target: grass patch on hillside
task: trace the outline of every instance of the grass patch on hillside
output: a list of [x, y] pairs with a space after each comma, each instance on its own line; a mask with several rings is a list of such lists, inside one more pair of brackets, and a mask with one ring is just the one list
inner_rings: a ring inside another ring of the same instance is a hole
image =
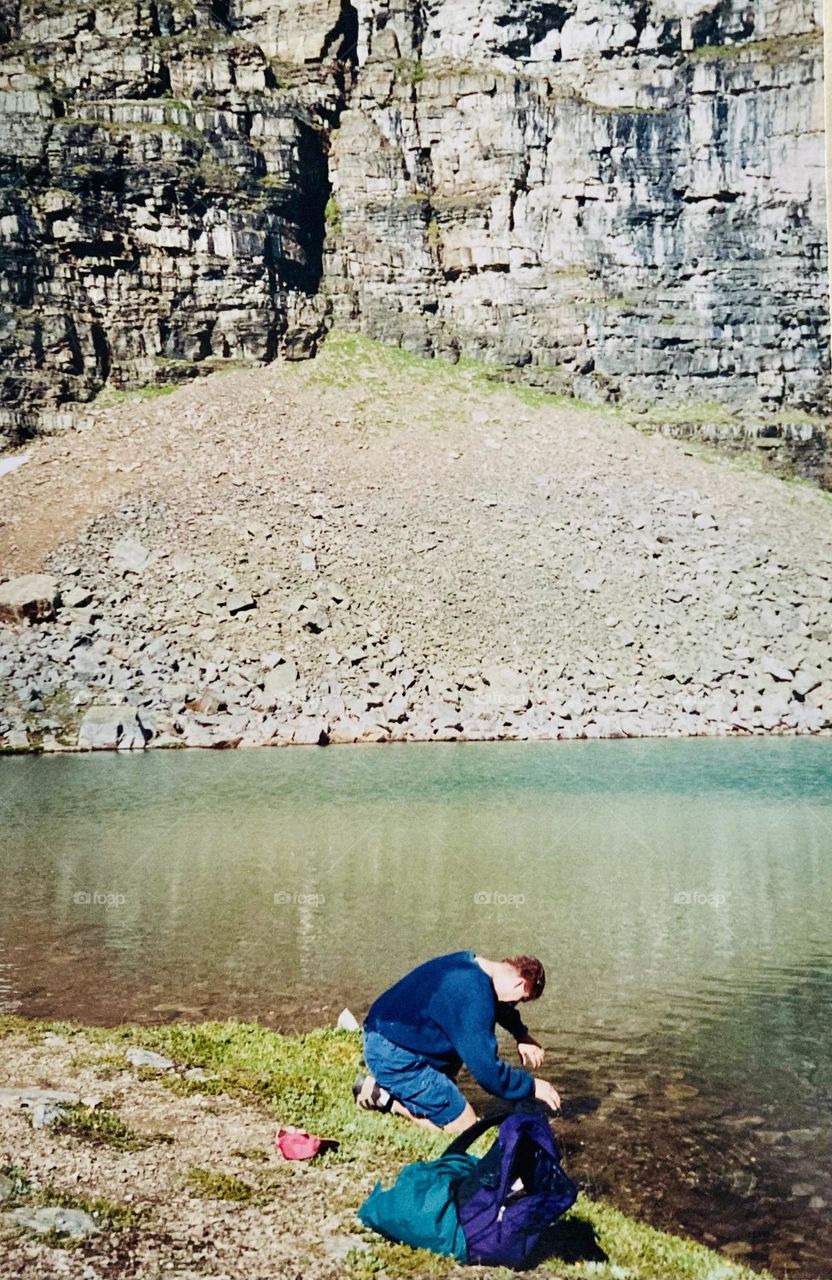
[[739, 418], [723, 404], [715, 401], [692, 402], [675, 405], [658, 405], [642, 414], [636, 416], [640, 424], [694, 425], [718, 424], [723, 425], [739, 424]]
[[105, 408], [114, 407], [135, 400], [150, 400], [168, 395], [178, 389], [178, 385], [174, 383], [164, 383], [162, 384], [151, 384], [128, 389], [119, 389], [106, 384], [92, 402], [97, 407]]
[[710, 61], [735, 59], [749, 55], [760, 60], [779, 60], [822, 43], [822, 30], [815, 30], [809, 32], [735, 44], [713, 45], [704, 45], [689, 51], [687, 55], [689, 59]]
[[[293, 374], [313, 385], [354, 392], [361, 397], [365, 409], [375, 409], [375, 419], [383, 411], [404, 423], [421, 413], [439, 430], [451, 423], [460, 404], [467, 414], [470, 399], [504, 397], [509, 422], [512, 400], [530, 408], [562, 408], [591, 411], [611, 418], [620, 414], [616, 406], [593, 404], [514, 380], [511, 376], [513, 371], [505, 365], [464, 357], [455, 362], [439, 357], [423, 356], [399, 347], [389, 346], [359, 333], [332, 328], [316, 357], [307, 367], [296, 366]], [[406, 416], [402, 416], [402, 404], [407, 402]]]

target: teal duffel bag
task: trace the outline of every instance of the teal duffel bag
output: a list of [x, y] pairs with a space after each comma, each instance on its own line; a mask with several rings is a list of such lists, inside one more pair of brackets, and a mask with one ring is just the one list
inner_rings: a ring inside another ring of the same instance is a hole
[[432, 1161], [420, 1161], [404, 1166], [392, 1188], [383, 1191], [380, 1181], [356, 1212], [359, 1220], [388, 1239], [453, 1257], [464, 1264], [468, 1261], [467, 1243], [459, 1219], [456, 1198], [457, 1187], [480, 1162], [477, 1158], [464, 1153], [450, 1152]]

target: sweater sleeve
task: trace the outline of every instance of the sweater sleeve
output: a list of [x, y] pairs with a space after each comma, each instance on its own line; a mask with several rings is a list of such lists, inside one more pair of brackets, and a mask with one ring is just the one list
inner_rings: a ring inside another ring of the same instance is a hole
[[481, 1087], [494, 1096], [513, 1101], [531, 1096], [534, 1090], [534, 1080], [530, 1073], [521, 1068], [512, 1067], [499, 1057], [493, 1021], [493, 1005], [489, 1007], [479, 999], [461, 1000], [452, 1011], [452, 1018], [444, 1023], [455, 1048], [466, 1066]]
[[497, 1001], [496, 1006], [496, 1022], [512, 1035], [516, 1041], [521, 1041], [528, 1033], [528, 1028], [521, 1018], [519, 1011], [516, 1006], [510, 1003]]

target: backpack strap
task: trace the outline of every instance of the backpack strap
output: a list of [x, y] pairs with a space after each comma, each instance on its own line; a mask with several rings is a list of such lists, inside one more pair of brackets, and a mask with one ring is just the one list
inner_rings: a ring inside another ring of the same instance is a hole
[[464, 1153], [481, 1136], [491, 1128], [499, 1126], [511, 1113], [503, 1111], [482, 1118], [458, 1135], [445, 1150], [444, 1155]]

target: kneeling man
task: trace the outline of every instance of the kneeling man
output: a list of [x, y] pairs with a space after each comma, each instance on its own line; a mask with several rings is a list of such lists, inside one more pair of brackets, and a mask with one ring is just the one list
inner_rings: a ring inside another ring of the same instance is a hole
[[453, 1078], [464, 1063], [483, 1090], [509, 1102], [535, 1097], [555, 1111], [560, 1107], [560, 1096], [550, 1083], [500, 1059], [494, 1027], [497, 1022], [514, 1036], [522, 1062], [535, 1069], [543, 1063], [543, 1050], [521, 1019], [515, 1004], [540, 997], [546, 979], [541, 961], [525, 955], [493, 962], [467, 949], [433, 959], [412, 970], [375, 1000], [363, 1024], [364, 1058], [371, 1074], [359, 1077], [352, 1089], [359, 1107], [389, 1111], [408, 1117], [425, 1128], [461, 1132], [476, 1121], [476, 1114]]

